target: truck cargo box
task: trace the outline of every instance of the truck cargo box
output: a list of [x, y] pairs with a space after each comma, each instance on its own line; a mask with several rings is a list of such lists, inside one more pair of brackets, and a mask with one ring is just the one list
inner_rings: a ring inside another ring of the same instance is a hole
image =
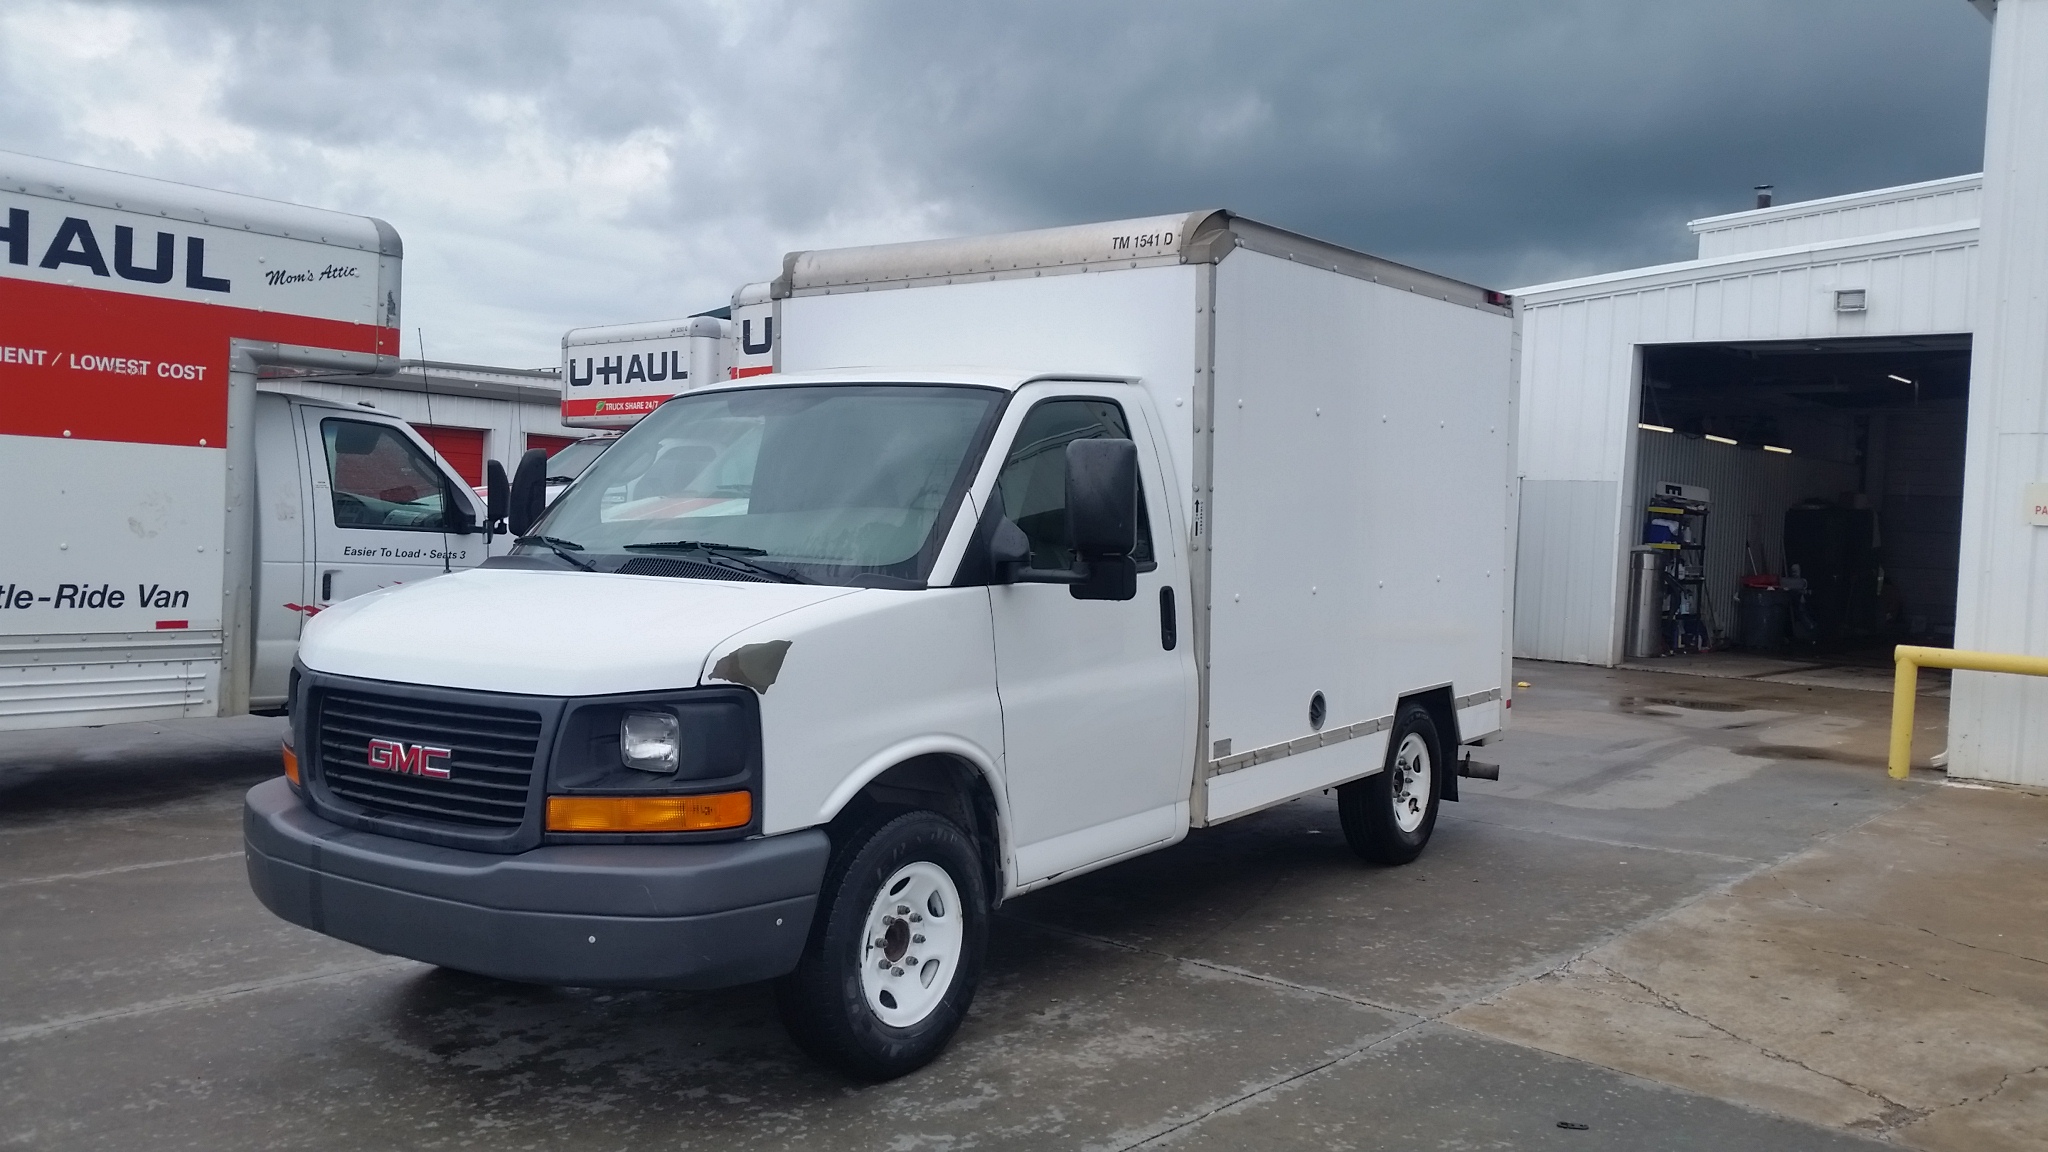
[[1226, 819], [1378, 769], [1397, 700], [1424, 691], [1443, 695], [1463, 741], [1500, 731], [1507, 703], [1513, 512], [1515, 310], [1506, 296], [1221, 212], [1195, 213], [1041, 231], [791, 254], [771, 292], [781, 306], [780, 369], [791, 373], [841, 367], [1024, 369], [1039, 374], [1121, 375], [1143, 383], [1168, 421], [1166, 452], [1185, 489], [1195, 611], [1191, 629], [1202, 671], [1198, 757], [1190, 800], [1196, 823]]

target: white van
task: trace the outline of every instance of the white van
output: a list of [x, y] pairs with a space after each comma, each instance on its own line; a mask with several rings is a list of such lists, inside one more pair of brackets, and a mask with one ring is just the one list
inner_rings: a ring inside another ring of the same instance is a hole
[[478, 570], [350, 601], [314, 620], [301, 649], [287, 777], [251, 790], [246, 817], [249, 877], [261, 900], [284, 919], [378, 950], [513, 980], [576, 985], [715, 987], [775, 978], [784, 1021], [806, 1049], [864, 1079], [898, 1075], [937, 1055], [963, 1017], [980, 973], [990, 910], [1004, 899], [1179, 842], [1191, 830], [1335, 787], [1347, 839], [1366, 860], [1399, 865], [1422, 851], [1471, 745], [1500, 733], [1507, 713], [1516, 316], [1503, 296], [1217, 212], [1028, 233], [792, 255], [776, 285], [781, 371], [677, 395], [636, 423], [545, 512], [513, 493], [520, 547]]

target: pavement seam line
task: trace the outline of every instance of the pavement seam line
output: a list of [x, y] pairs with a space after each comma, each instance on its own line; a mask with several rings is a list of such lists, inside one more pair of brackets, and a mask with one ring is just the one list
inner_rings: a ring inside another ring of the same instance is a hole
[[1943, 934], [1923, 926], [1907, 924], [1857, 913], [1843, 912], [1814, 903], [1794, 889], [1780, 876], [1773, 876], [1774, 880], [1789, 898], [1817, 912], [1829, 915], [1839, 916], [1894, 929], [1919, 933], [1969, 950], [1985, 952], [2048, 967], [2048, 960], [1983, 945], [1972, 944]]
[[1889, 1110], [1907, 1115], [1905, 1120], [1882, 1120], [1879, 1132], [1887, 1132], [1903, 1124], [1926, 1117], [1928, 1111], [1900, 1103], [1871, 1088], [1819, 1069], [1763, 1045], [1707, 1018], [1687, 1009], [1674, 998], [1659, 991], [1647, 983], [1599, 961], [1588, 959], [1586, 963], [1619, 980], [1641, 989], [1668, 1010], [1702, 1025], [1760, 1053], [1768, 1058], [1788, 1064], [1842, 1085], [1882, 1103]]
[[0, 889], [81, 879], [88, 879], [108, 875], [243, 857], [245, 852], [238, 850], [192, 857], [116, 866], [74, 873], [58, 874], [4, 881], [0, 881]]
[[[1813, 851], [1844, 835], [1910, 804], [1913, 799], [1909, 799], [1839, 830], [1821, 836], [1801, 847], [1770, 860], [1755, 863], [1753, 867], [1672, 907], [1656, 912], [1610, 932], [1566, 960], [1521, 978], [1511, 978], [1491, 991], [1433, 1013], [1421, 1014], [1410, 1024], [1376, 1041], [1249, 1091], [1147, 1137], [1115, 1146], [1112, 1152], [1126, 1152], [1147, 1145], [1158, 1143], [1229, 1109], [1239, 1107], [1282, 1088], [1363, 1055], [1382, 1045], [1402, 1037], [1429, 1023], [1441, 1022], [1456, 1028], [1447, 1018], [1460, 1009], [1498, 998], [1513, 989], [1557, 973], [1589, 956], [1593, 952], [1625, 936], [1678, 913], [1712, 897], [1724, 895], [1743, 882]], [[1212, 962], [1190, 960], [1161, 951], [1076, 931], [1053, 928], [1017, 916], [1008, 916], [1013, 922], [1135, 953], [1144, 953], [1224, 971], [1230, 970]], [[1417, 1015], [1343, 995], [1292, 984], [1280, 979], [1256, 974], [1232, 972], [1247, 978], [1328, 996], [1343, 1001], [1403, 1015]], [[1816, 1070], [1819, 1075], [1881, 1100], [1885, 1097]], [[1608, 1069], [1626, 1075], [1633, 1075], [1618, 1069]], [[1719, 1028], [1710, 1022], [1701, 1020], [1710, 1027]], [[1888, 1124], [1884, 1131], [1889, 1132], [1893, 1127]], [[1508, 1043], [1516, 1042], [1494, 1037]]]
[[1001, 914], [1003, 919], [1051, 935], [1067, 937], [1135, 954], [1152, 956], [1302, 993], [1328, 998], [1406, 1018], [1418, 1023], [1435, 1017], [1357, 997], [1333, 990], [1294, 982], [1222, 963], [1178, 954], [1044, 923], [1010, 914]]
[[1285, 1075], [1243, 1092], [1227, 1100], [1207, 1107], [1198, 1114], [1173, 1123], [1159, 1132], [1107, 1148], [1109, 1152], [1126, 1152], [1159, 1144], [1190, 1128], [1272, 1093], [1276, 1093], [1317, 1074], [1358, 1060], [1374, 1050], [1398, 1040], [1434, 1021], [1433, 1017], [1419, 1018], [1387, 1035], [1338, 1054], [1313, 1066]]
[[1532, 828], [1458, 814], [1451, 817], [1450, 823], [1473, 823], [1536, 835], [1543, 835], [1625, 849], [1688, 855], [1738, 864], [1751, 865], [1756, 863], [1755, 858], [1735, 856], [1695, 849], [1660, 846], [1575, 834], [1547, 829]]
[[88, 1012], [0, 1030], [0, 1043], [11, 1043], [118, 1019], [124, 1019], [217, 1002], [248, 994], [305, 984], [344, 979], [376, 972], [415, 966], [418, 962], [402, 959], [386, 959], [375, 962], [320, 969], [286, 976], [222, 986], [197, 992], [92, 1012]]

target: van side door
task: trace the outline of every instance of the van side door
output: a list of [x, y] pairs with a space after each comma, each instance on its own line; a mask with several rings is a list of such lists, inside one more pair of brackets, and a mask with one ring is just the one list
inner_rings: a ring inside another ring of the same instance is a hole
[[316, 540], [312, 610], [382, 587], [422, 580], [451, 569], [473, 567], [485, 558], [483, 534], [449, 531], [481, 520], [480, 505], [468, 488], [403, 421], [376, 413], [309, 405], [299, 408], [310, 469], [310, 515]]
[[998, 687], [1004, 721], [1005, 767], [1019, 882], [1027, 884], [1176, 838], [1185, 831], [1197, 673], [1187, 639], [1188, 571], [1186, 551], [1166, 515], [1169, 492], [1141, 390], [1128, 384], [1027, 384], [1012, 401], [995, 444], [1005, 454], [995, 481], [1005, 512], [1030, 541], [1031, 568], [1074, 568], [1065, 533], [1065, 447], [1072, 440], [1096, 437], [1131, 438], [1138, 446], [1142, 492], [1136, 597], [1125, 601], [1078, 599], [1071, 585], [1051, 583], [998, 584], [990, 588]]

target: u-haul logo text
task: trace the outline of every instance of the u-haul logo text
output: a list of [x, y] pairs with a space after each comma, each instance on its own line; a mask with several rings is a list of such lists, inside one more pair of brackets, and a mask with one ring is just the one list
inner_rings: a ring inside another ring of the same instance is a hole
[[386, 739], [374, 738], [368, 741], [367, 749], [368, 767], [377, 770], [436, 779], [449, 779], [451, 770], [445, 763], [451, 756], [451, 749], [420, 744], [412, 745]]
[[[29, 265], [39, 247], [42, 254], [33, 262], [42, 269], [58, 270], [68, 265], [85, 268], [97, 277], [119, 278], [145, 284], [169, 284], [177, 273], [178, 237], [172, 232], [155, 231], [153, 237], [141, 236], [129, 225], [113, 227], [111, 259], [89, 220], [66, 216], [43, 245], [32, 244], [30, 211], [11, 207], [0, 230], [0, 246], [4, 246], [8, 264]], [[183, 243], [184, 285], [190, 290], [230, 293], [230, 279], [208, 275], [205, 269], [206, 241], [197, 236], [186, 236]]]

